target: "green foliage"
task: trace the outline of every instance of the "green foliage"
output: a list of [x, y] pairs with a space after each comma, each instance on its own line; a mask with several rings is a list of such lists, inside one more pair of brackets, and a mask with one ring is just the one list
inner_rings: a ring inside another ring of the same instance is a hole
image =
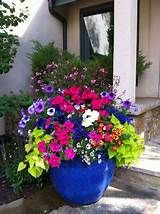
[[144, 150], [144, 147], [143, 142], [140, 136], [136, 133], [135, 128], [131, 125], [127, 123], [126, 122], [123, 126], [121, 125], [119, 120], [113, 115], [112, 116], [111, 121], [114, 126], [118, 128], [122, 128], [123, 132], [121, 139], [122, 143], [120, 146], [115, 149], [113, 149], [113, 145], [114, 146], [111, 142], [108, 147], [108, 152], [109, 158], [114, 158], [116, 162], [116, 166], [119, 167], [125, 166], [129, 166], [135, 162], [136, 161], [137, 161], [140, 155]]
[[[25, 11], [21, 9], [18, 11], [15, 3], [11, 1], [10, 0], [9, 4], [7, 0], [0, 0], [0, 30], [1, 28], [0, 35], [0, 74], [8, 72], [12, 66], [13, 60], [14, 62], [14, 57], [16, 53], [17, 49], [18, 44], [19, 46], [19, 41], [17, 36], [12, 34], [13, 28], [17, 26], [19, 23], [24, 22], [28, 15], [27, 14], [27, 8], [25, 8]], [[20, 2], [24, 2], [24, 0], [19, 0]]]
[[152, 63], [145, 58], [147, 57], [143, 55], [142, 52], [139, 52], [137, 59], [137, 75], [139, 75], [143, 74], [143, 72], [147, 70], [151, 65]]
[[9, 113], [18, 115], [21, 108], [24, 107], [24, 108], [30, 106], [32, 104], [32, 100], [33, 101], [31, 96], [27, 94], [21, 92], [21, 94], [20, 95], [16, 95], [12, 94], [7, 96], [8, 95], [4, 95], [0, 97], [0, 117], [5, 116], [3, 115], [9, 114]]
[[[17, 159], [10, 163], [6, 165], [5, 169], [5, 173], [9, 181], [9, 182], [16, 192], [22, 192], [24, 187], [29, 184], [35, 183], [38, 187], [42, 187], [43, 185], [43, 180], [44, 180], [46, 175], [42, 174], [44, 175], [40, 178], [36, 179], [27, 172], [27, 169], [25, 169], [22, 171], [17, 172], [17, 168], [19, 163], [21, 160], [22, 159], [18, 158]], [[25, 168], [23, 167], [21, 163], [21, 167]]]
[[34, 50], [33, 54], [29, 54], [29, 58], [31, 59], [32, 63], [32, 68], [33, 72], [36, 72], [40, 70], [41, 69], [45, 68], [47, 64], [52, 63], [53, 60], [56, 63], [58, 63], [60, 55], [59, 50], [55, 47], [53, 43], [49, 43], [48, 45], [44, 46], [40, 43], [37, 41], [33, 41]]
[[47, 172], [49, 169], [49, 167], [47, 163], [43, 158], [42, 153], [40, 153], [37, 147], [37, 144], [42, 141], [44, 141], [47, 143], [49, 143], [50, 142], [52, 138], [50, 135], [46, 134], [43, 133], [45, 132], [41, 129], [39, 129], [35, 128], [31, 134], [29, 138], [29, 143], [25, 145], [25, 150], [27, 154], [25, 157], [25, 161], [19, 163], [17, 171], [19, 172], [25, 169], [26, 167], [27, 166], [29, 174], [36, 178], [40, 177], [45, 170]]

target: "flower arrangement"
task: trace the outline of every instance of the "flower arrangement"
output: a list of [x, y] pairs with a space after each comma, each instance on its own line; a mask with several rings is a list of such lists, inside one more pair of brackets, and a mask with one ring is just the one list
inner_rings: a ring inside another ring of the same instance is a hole
[[27, 167], [30, 174], [35, 177], [39, 177], [44, 171], [48, 171], [50, 167], [60, 167], [62, 161], [72, 160], [76, 157], [80, 157], [83, 163], [89, 165], [94, 161], [101, 163], [101, 155], [105, 153], [107, 158], [114, 158], [117, 167], [128, 166], [138, 159], [139, 156], [143, 150], [143, 145], [142, 140], [135, 130], [132, 124], [132, 118], [127, 114], [133, 107], [132, 103], [128, 100], [124, 101], [118, 97], [114, 91], [98, 93], [86, 86], [86, 87], [73, 86], [65, 89], [56, 91], [50, 86], [46, 86], [44, 89], [46, 96], [42, 99], [37, 100], [28, 108], [27, 112], [22, 111], [22, 117], [19, 123], [19, 133], [22, 134], [27, 133], [28, 141], [25, 145], [26, 156], [24, 161], [19, 163], [18, 171], [20, 171]]

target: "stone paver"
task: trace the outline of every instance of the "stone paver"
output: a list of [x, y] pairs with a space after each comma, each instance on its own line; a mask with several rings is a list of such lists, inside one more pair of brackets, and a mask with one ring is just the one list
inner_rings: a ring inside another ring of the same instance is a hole
[[21, 205], [18, 206], [18, 207], [6, 205], [6, 208], [3, 204], [3, 209], [0, 209], [0, 214], [58, 214], [159, 214], [160, 208], [160, 201], [149, 196], [141, 194], [140, 195], [132, 192], [126, 191], [111, 187], [109, 187], [104, 196], [100, 201], [94, 204], [88, 206], [78, 207], [73, 206], [68, 204], [61, 199], [55, 192], [51, 186], [48, 186], [42, 190], [36, 192], [29, 198], [23, 200]]
[[143, 155], [141, 156], [140, 161], [133, 167], [144, 172], [148, 173], [152, 175], [159, 176], [160, 178], [160, 137], [158, 137], [152, 141], [147, 145], [145, 145], [145, 151]]
[[159, 214], [160, 208], [160, 201], [150, 198], [144, 196], [146, 195], [140, 196], [139, 195], [129, 192], [128, 192], [111, 187], [110, 187], [103, 198], [98, 202], [95, 204], [87, 206], [79, 207], [75, 208], [70, 206], [65, 206], [61, 207], [57, 210], [53, 210], [50, 214]]

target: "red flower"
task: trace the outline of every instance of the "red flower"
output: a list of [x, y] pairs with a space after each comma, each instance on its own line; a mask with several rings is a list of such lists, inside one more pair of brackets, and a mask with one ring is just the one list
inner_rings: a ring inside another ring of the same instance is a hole
[[96, 110], [98, 110], [102, 108], [103, 104], [104, 104], [103, 99], [96, 99], [92, 100], [92, 101], [91, 105], [92, 103], [92, 108]]
[[53, 105], [59, 105], [63, 103], [64, 101], [64, 97], [59, 95], [60, 96], [56, 96], [53, 100], [52, 98], [51, 103]]

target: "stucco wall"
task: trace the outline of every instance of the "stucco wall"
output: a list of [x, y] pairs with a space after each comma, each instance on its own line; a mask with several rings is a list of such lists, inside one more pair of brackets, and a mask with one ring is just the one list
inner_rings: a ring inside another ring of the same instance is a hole
[[68, 51], [72, 53], [77, 55], [78, 57], [80, 54], [80, 25], [79, 19], [80, 21], [80, 9], [82, 8], [89, 7], [95, 5], [102, 4], [107, 2], [111, 2], [111, 0], [91, 0], [93, 1], [87, 0], [81, 0], [74, 4], [72, 6], [68, 7], [68, 12], [67, 16], [68, 24]]
[[147, 57], [152, 63], [152, 64], [149, 70], [143, 74], [139, 80], [139, 81], [136, 93], [138, 97], [159, 97], [160, 95], [159, 83], [160, 77], [160, 1], [158, 0], [141, 0], [140, 3], [140, 36], [139, 40], [140, 48]]
[[62, 48], [62, 24], [56, 19], [51, 16], [48, 11], [48, 6], [46, 0], [26, 0], [26, 4], [27, 4], [29, 8], [29, 12], [30, 16], [25, 23], [21, 25], [15, 30], [18, 34], [20, 38], [21, 45], [18, 50], [13, 67], [10, 72], [6, 74], [0, 75], [0, 95], [7, 94], [11, 91], [13, 91], [18, 94], [19, 90], [28, 91], [29, 89], [29, 84], [31, 72], [31, 61], [27, 58], [27, 54], [32, 52], [32, 40], [37, 40], [45, 44], [50, 41], [54, 41], [56, 46]]

